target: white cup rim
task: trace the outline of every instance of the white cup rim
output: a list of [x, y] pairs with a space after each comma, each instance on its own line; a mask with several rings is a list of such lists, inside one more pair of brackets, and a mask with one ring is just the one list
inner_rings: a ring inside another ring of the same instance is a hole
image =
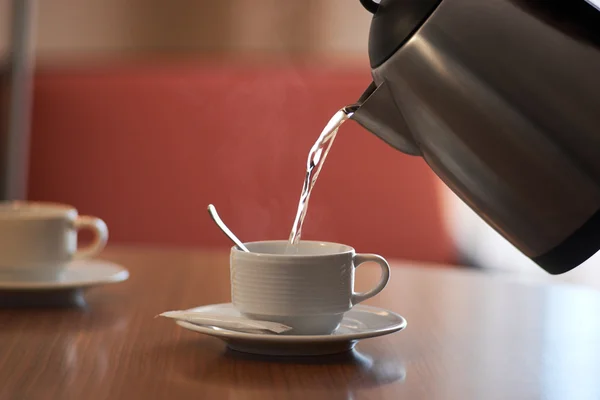
[[63, 217], [66, 215], [77, 214], [77, 210], [72, 206], [66, 204], [54, 202], [28, 201], [0, 201], [0, 220], [25, 219], [33, 219], [48, 218]]
[[250, 251], [249, 253], [241, 250], [234, 246], [230, 250], [238, 256], [259, 257], [279, 258], [284, 259], [292, 259], [338, 256], [340, 255], [353, 254], [355, 253], [355, 249], [348, 245], [334, 242], [310, 240], [301, 240], [300, 244], [319, 245], [333, 248], [337, 247], [341, 250], [336, 251], [326, 252], [322, 254], [295, 254], [273, 253], [255, 251], [251, 250], [253, 246], [261, 244], [271, 244], [281, 246], [288, 245], [288, 240], [265, 240], [259, 241], [245, 242], [244, 244]]

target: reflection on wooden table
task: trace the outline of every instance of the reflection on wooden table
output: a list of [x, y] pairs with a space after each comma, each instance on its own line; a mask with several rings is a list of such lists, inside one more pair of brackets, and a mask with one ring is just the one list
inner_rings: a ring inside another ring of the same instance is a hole
[[[124, 283], [95, 288], [85, 293], [86, 304], [67, 307], [6, 307], [0, 311], [0, 399], [118, 399], [135, 398], [278, 399], [282, 398], [341, 399], [379, 398], [388, 399], [600, 399], [600, 382], [596, 378], [600, 368], [600, 295], [594, 290], [564, 285], [522, 284], [503, 277], [466, 270], [456, 270], [407, 262], [395, 262], [389, 286], [378, 296], [365, 303], [396, 311], [408, 320], [408, 329], [391, 335], [361, 341], [353, 352], [334, 356], [282, 358], [262, 357], [229, 351], [220, 340], [184, 330], [168, 320], [153, 318], [162, 311], [230, 301], [228, 258], [227, 253], [172, 249], [114, 248], [105, 251], [101, 258], [120, 263], [130, 269], [130, 279]], [[379, 268], [366, 266], [358, 270], [357, 289], [369, 287], [378, 279]]]

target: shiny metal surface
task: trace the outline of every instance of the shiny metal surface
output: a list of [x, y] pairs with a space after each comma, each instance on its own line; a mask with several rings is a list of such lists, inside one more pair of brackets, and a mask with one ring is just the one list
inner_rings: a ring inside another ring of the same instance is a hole
[[[410, 40], [380, 67], [372, 72], [376, 86], [386, 84], [398, 112], [390, 111], [375, 122], [362, 117], [360, 108], [353, 118], [384, 139], [388, 125], [402, 116], [407, 128], [393, 130], [406, 143], [416, 143], [429, 165], [456, 193], [491, 225], [528, 256], [535, 257], [547, 252], [559, 244], [600, 209], [600, 45], [580, 31], [571, 34], [568, 26], [553, 24], [551, 11], [544, 7], [557, 2], [539, 2], [512, 0], [444, 0]], [[370, 97], [363, 106], [368, 108]]]
[[374, 84], [363, 95], [367, 99], [359, 99], [360, 108], [359, 106], [350, 117], [356, 121], [362, 126], [376, 135], [390, 145], [407, 154], [416, 155], [421, 155], [421, 151], [418, 146], [414, 141], [407, 125], [401, 114], [397, 108], [387, 83], [383, 82], [377, 88]]
[[236, 247], [245, 252], [250, 252], [243, 243], [237, 237], [227, 226], [221, 219], [218, 214], [213, 204], [209, 204], [208, 208], [208, 212], [211, 217], [215, 223], [219, 228], [236, 246]]

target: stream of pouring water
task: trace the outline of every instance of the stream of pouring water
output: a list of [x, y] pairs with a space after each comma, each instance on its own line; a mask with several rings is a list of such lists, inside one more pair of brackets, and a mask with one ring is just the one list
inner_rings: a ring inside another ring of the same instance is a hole
[[339, 127], [348, 119], [352, 116], [354, 110], [350, 107], [345, 107], [336, 112], [327, 124], [310, 150], [308, 156], [305, 178], [303, 184], [297, 211], [289, 238], [289, 243], [286, 249], [286, 253], [292, 252], [295, 246], [300, 240], [304, 221], [307, 211], [311, 193], [322, 167], [337, 134]]

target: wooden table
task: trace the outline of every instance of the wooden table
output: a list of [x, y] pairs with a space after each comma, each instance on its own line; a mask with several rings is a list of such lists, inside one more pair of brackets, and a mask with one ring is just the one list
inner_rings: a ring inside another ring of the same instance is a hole
[[[93, 289], [86, 293], [87, 306], [5, 309], [0, 311], [0, 400], [57, 399], [311, 399], [487, 399], [514, 399], [583, 400], [600, 399], [600, 294], [593, 290], [574, 286], [513, 283], [504, 277], [464, 270], [455, 270], [398, 263], [394, 268], [389, 286], [368, 304], [386, 307], [407, 317], [409, 328], [393, 335], [361, 341], [353, 352], [335, 356], [315, 358], [266, 358], [228, 351], [220, 340], [184, 330], [168, 320], [153, 317], [162, 311], [229, 301], [228, 255], [223, 253], [165, 250], [111, 248], [100, 257], [121, 263], [130, 269], [131, 277], [127, 282]], [[360, 268], [358, 289], [375, 284], [379, 268]]]

